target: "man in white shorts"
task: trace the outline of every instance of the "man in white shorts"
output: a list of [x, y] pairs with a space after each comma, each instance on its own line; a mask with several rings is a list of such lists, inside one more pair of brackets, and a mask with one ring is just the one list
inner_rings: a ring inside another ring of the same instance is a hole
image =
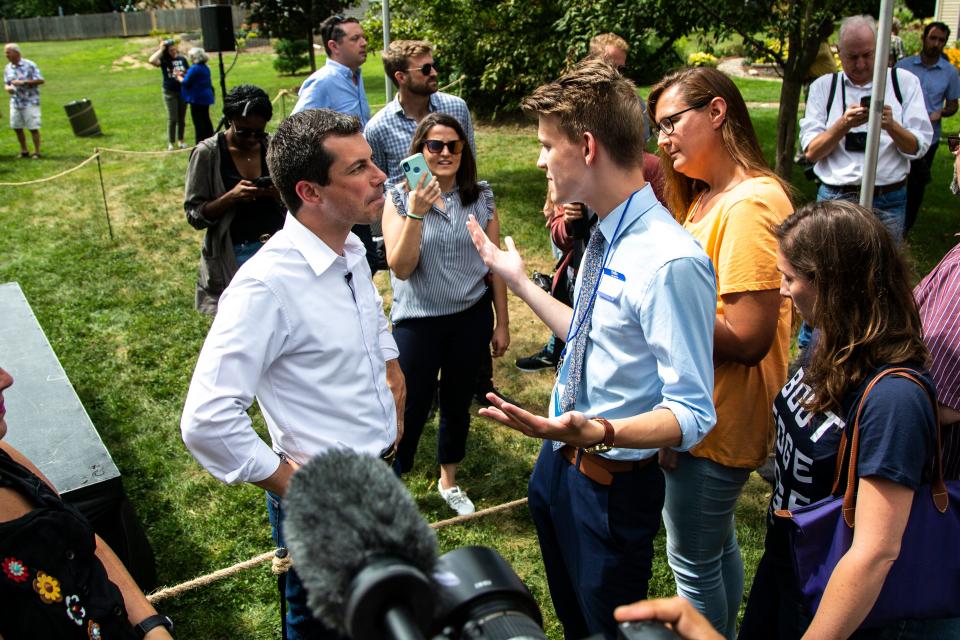
[[5, 47], [5, 54], [9, 62], [4, 69], [4, 83], [6, 91], [10, 94], [10, 127], [15, 130], [21, 148], [20, 157], [25, 158], [30, 157], [24, 132], [24, 128], [30, 131], [34, 148], [33, 158], [40, 158], [40, 134], [41, 118], [39, 86], [45, 82], [35, 62], [22, 58], [19, 46], [9, 42]]

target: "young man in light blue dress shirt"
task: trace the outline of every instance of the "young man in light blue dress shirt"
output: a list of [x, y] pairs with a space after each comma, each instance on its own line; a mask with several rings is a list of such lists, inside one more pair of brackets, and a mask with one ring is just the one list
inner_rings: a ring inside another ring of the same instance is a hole
[[659, 202], [643, 177], [642, 111], [632, 83], [603, 61], [587, 59], [554, 82], [540, 87], [523, 102], [524, 110], [539, 117], [540, 168], [545, 170], [557, 203], [582, 202], [598, 213], [597, 238], [591, 238], [578, 275], [573, 310], [530, 282], [511, 238], [506, 238], [507, 252], [493, 245], [471, 221], [471, 232], [483, 260], [567, 345], [551, 400], [550, 418], [537, 416], [495, 397], [480, 413], [530, 436], [546, 439], [529, 483], [529, 505], [536, 526], [553, 603], [568, 639], [601, 632], [610, 640], [616, 637], [613, 608], [646, 597], [664, 494], [664, 480], [657, 463], [657, 448], [666, 446], [684, 452], [704, 438], [715, 423], [712, 352], [716, 295], [715, 275], [709, 257]]
[[365, 62], [367, 41], [362, 27], [355, 18], [344, 18], [340, 16], [333, 16], [322, 23], [321, 32], [327, 57], [326, 64], [306, 79], [299, 90], [299, 97], [292, 113], [298, 113], [307, 109], [325, 108], [359, 117], [362, 127], [370, 120], [371, 114], [362, 79], [361, 66]]

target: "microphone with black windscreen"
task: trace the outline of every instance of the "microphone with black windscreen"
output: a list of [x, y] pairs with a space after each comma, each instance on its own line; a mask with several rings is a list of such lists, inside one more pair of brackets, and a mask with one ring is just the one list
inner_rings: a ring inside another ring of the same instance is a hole
[[308, 593], [308, 605], [316, 618], [341, 634], [357, 640], [392, 638], [412, 640], [421, 638], [430, 625], [435, 597], [430, 576], [436, 565], [438, 552], [435, 534], [421, 517], [411, 495], [386, 464], [377, 458], [341, 450], [332, 450], [315, 457], [292, 476], [284, 501], [286, 541], [296, 570]]

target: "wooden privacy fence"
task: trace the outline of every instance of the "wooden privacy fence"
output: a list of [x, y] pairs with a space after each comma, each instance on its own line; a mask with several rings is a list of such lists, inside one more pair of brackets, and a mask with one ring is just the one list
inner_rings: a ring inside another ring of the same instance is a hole
[[[1, 19], [0, 26], [4, 42], [22, 42], [138, 36], [148, 35], [152, 32], [179, 33], [200, 30], [200, 14], [197, 8], [151, 10], [125, 13], [121, 12], [18, 19]], [[234, 29], [240, 26], [244, 18], [242, 9], [234, 4], [232, 8]]]

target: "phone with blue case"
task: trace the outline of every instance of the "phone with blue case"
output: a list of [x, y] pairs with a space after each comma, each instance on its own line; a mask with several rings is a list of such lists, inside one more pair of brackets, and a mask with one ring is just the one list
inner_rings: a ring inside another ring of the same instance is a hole
[[409, 188], [412, 192], [425, 174], [427, 177], [425, 184], [431, 179], [432, 175], [429, 169], [422, 153], [417, 153], [404, 159], [400, 163], [400, 167], [405, 176]]

